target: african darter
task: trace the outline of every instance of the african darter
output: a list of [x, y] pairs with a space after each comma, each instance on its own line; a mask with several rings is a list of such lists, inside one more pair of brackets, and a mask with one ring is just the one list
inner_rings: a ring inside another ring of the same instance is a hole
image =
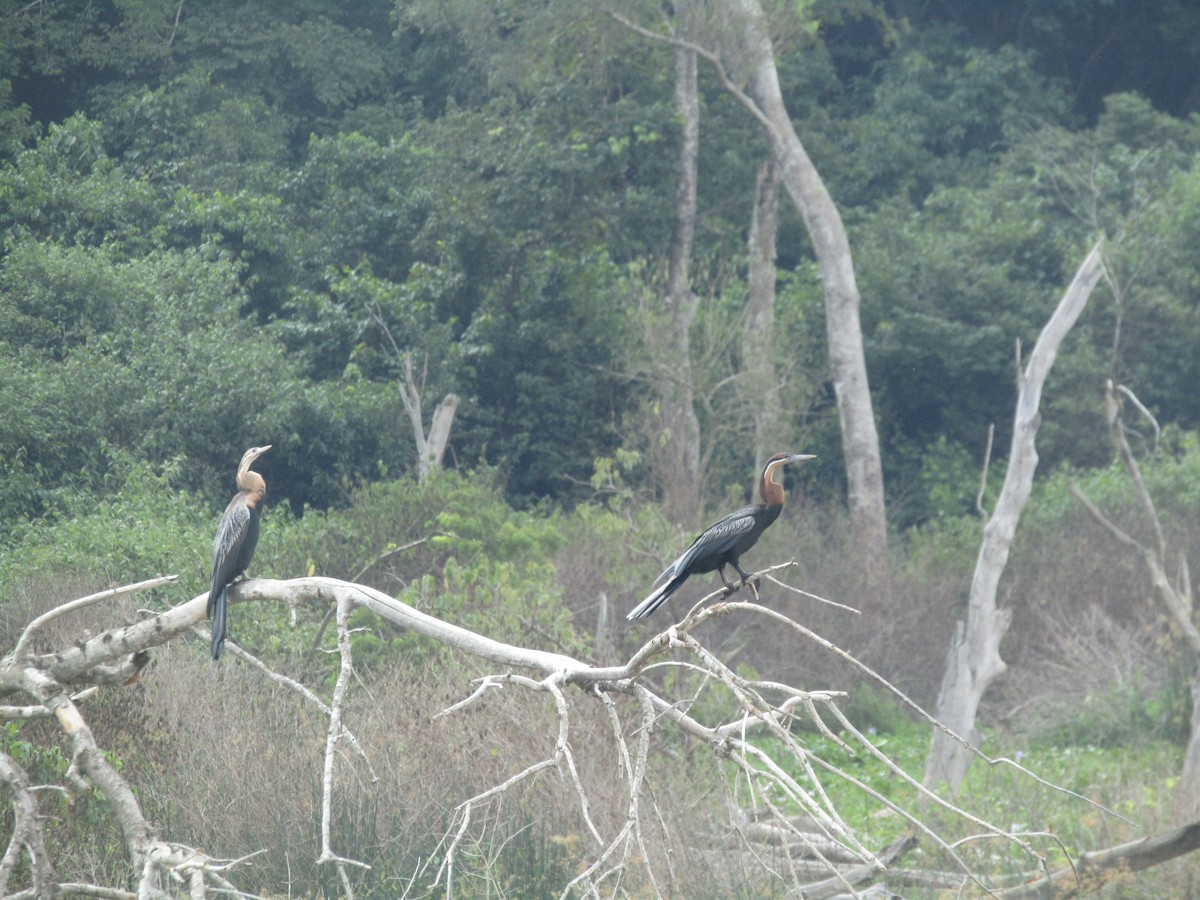
[[632, 620], [647, 617], [673, 596], [688, 578], [694, 574], [718, 571], [728, 593], [736, 587], [725, 578], [725, 565], [733, 565], [744, 583], [751, 577], [740, 567], [739, 558], [756, 543], [763, 531], [778, 518], [784, 502], [784, 486], [774, 480], [774, 474], [788, 464], [799, 463], [813, 459], [813, 455], [791, 454], [774, 454], [766, 463], [758, 485], [763, 504], [744, 507], [724, 517], [704, 530], [684, 553], [664, 570], [655, 582], [655, 590], [628, 614], [627, 619]]
[[260, 474], [250, 470], [250, 466], [272, 446], [249, 448], [244, 454], [238, 467], [236, 483], [239, 490], [229, 503], [221, 519], [215, 539], [211, 585], [206, 612], [213, 619], [211, 645], [212, 658], [219, 658], [227, 634], [227, 587], [240, 575], [244, 575], [254, 554], [259, 535], [261, 505], [266, 493], [266, 482]]

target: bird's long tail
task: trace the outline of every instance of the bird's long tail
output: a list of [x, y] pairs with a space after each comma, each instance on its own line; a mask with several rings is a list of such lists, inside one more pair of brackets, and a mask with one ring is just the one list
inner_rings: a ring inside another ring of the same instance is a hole
[[214, 595], [210, 592], [208, 610], [212, 618], [211, 635], [211, 653], [214, 660], [219, 659], [226, 638], [227, 618], [226, 614], [227, 596], [227, 587], [221, 587]]
[[634, 608], [627, 616], [627, 620], [635, 620], [645, 618], [652, 614], [674, 594], [683, 583], [683, 579], [672, 578], [657, 588]]

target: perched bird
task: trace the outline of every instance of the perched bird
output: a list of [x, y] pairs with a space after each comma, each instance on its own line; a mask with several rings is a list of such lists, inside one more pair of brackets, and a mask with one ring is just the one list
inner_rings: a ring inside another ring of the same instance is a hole
[[627, 619], [632, 620], [647, 617], [673, 596], [688, 578], [694, 574], [718, 571], [727, 590], [735, 588], [725, 577], [725, 565], [733, 565], [745, 583], [750, 576], [740, 566], [740, 556], [755, 544], [765, 529], [774, 522], [781, 512], [785, 496], [782, 484], [774, 480], [774, 475], [785, 466], [815, 459], [813, 455], [791, 454], [775, 454], [767, 460], [760, 479], [759, 489], [763, 504], [747, 506], [724, 517], [704, 530], [684, 553], [664, 570], [655, 582], [655, 590], [628, 614]]
[[266, 493], [266, 482], [260, 474], [250, 470], [250, 466], [272, 446], [249, 448], [244, 454], [238, 468], [236, 482], [238, 493], [231, 499], [221, 519], [214, 542], [212, 577], [206, 613], [213, 619], [212, 629], [211, 652], [214, 660], [219, 658], [227, 634], [227, 586], [247, 570], [253, 556], [259, 536], [261, 505]]

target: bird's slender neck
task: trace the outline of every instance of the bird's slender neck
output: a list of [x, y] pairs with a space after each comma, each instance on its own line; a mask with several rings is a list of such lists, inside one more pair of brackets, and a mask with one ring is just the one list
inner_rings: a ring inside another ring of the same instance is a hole
[[786, 464], [787, 459], [780, 459], [769, 462], [763, 472], [760, 483], [760, 492], [764, 507], [780, 507], [784, 504], [785, 495], [783, 485], [774, 480], [774, 474]]
[[266, 489], [266, 483], [262, 476], [258, 473], [251, 470], [247, 467], [241, 467], [238, 473], [236, 483], [239, 490], [247, 492], [256, 496], [259, 500], [265, 495]]

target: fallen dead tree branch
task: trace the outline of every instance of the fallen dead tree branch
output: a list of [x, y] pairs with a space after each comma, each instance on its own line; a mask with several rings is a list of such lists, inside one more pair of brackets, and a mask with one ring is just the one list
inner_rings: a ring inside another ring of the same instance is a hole
[[[466, 858], [498, 821], [494, 814], [505, 797], [553, 774], [571, 797], [566, 811], [579, 820], [586, 844], [575, 876], [561, 887], [562, 896], [606, 896], [636, 882], [656, 896], [678, 892], [682, 851], [674, 847], [646, 779], [656, 769], [676, 766], [680, 741], [705, 749], [728, 776], [732, 853], [747, 853], [766, 883], [817, 898], [848, 892], [885, 875], [920, 838], [938, 849], [959, 871], [946, 877], [989, 890], [950, 843], [926, 824], [921, 806], [893, 801], [806, 747], [796, 734], [796, 725], [814, 728], [846, 750], [872, 758], [912, 790], [981, 835], [1010, 842], [1050, 879], [1045, 860], [1031, 845], [927, 790], [850, 724], [837, 706], [840, 691], [811, 691], [769, 680], [744, 678], [708, 649], [702, 637], [709, 625], [726, 616], [759, 616], [869, 671], [853, 657], [773, 609], [713, 593], [682, 620], [647, 640], [621, 665], [596, 667], [569, 656], [497, 641], [421, 612], [373, 588], [328, 578], [313, 577], [281, 581], [256, 578], [230, 587], [229, 603], [265, 602], [293, 609], [316, 603], [335, 607], [337, 627], [337, 678], [326, 698], [246, 654], [257, 670], [302, 697], [328, 719], [320, 785], [320, 862], [330, 866], [347, 897], [371, 876], [370, 863], [336, 853], [332, 812], [354, 758], [366, 760], [372, 778], [355, 782], [367, 792], [378, 782], [366, 747], [346, 728], [341, 712], [356, 682], [349, 624], [350, 611], [365, 608], [385, 620], [498, 669], [475, 680], [466, 697], [429, 716], [454, 717], [507, 691], [546, 697], [558, 729], [534, 730], [522, 739], [532, 747], [543, 737], [552, 741], [542, 757], [516, 767], [485, 789], [457, 799], [437, 850], [422, 861], [405, 889], [410, 897], [452, 891]], [[113, 683], [114, 673], [143, 672], [154, 648], [203, 625], [207, 597], [203, 595], [56, 650], [0, 659], [0, 695], [21, 695], [27, 700], [8, 709], [44, 711], [55, 718], [72, 748], [66, 791], [98, 787], [112, 805], [141, 896], [158, 896], [169, 882], [188, 885], [193, 897], [207, 890], [234, 891], [227, 874], [241, 861], [219, 860], [164, 838], [145, 817], [136, 793], [99, 748], [67, 684]], [[844, 819], [826, 788], [833, 780], [845, 782], [907, 823], [909, 834], [884, 849], [867, 847]], [[600, 752], [612, 754], [623, 808], [617, 821], [594, 816], [591, 784], [578, 761]], [[0, 863], [0, 879], [14, 870], [7, 860], [38, 844], [38, 826], [18, 773], [7, 770], [0, 775], [20, 813], [22, 833]], [[579, 705], [593, 703], [610, 724], [611, 747], [572, 744]], [[712, 707], [695, 705], [703, 691], [719, 691], [724, 700]], [[728, 708], [731, 700], [738, 714], [713, 721], [702, 709]], [[92, 896], [130, 896], [119, 887], [90, 887]], [[34, 876], [56, 891], [52, 871]], [[757, 736], [770, 736], [770, 751]]]
[[1150, 838], [1142, 838], [1104, 850], [1081, 854], [1071, 866], [1055, 871], [1048, 876], [1021, 886], [999, 892], [999, 896], [1007, 900], [1023, 900], [1027, 898], [1054, 898], [1060, 900], [1094, 892], [1113, 880], [1144, 870], [1200, 849], [1200, 821], [1195, 821], [1181, 827]]

